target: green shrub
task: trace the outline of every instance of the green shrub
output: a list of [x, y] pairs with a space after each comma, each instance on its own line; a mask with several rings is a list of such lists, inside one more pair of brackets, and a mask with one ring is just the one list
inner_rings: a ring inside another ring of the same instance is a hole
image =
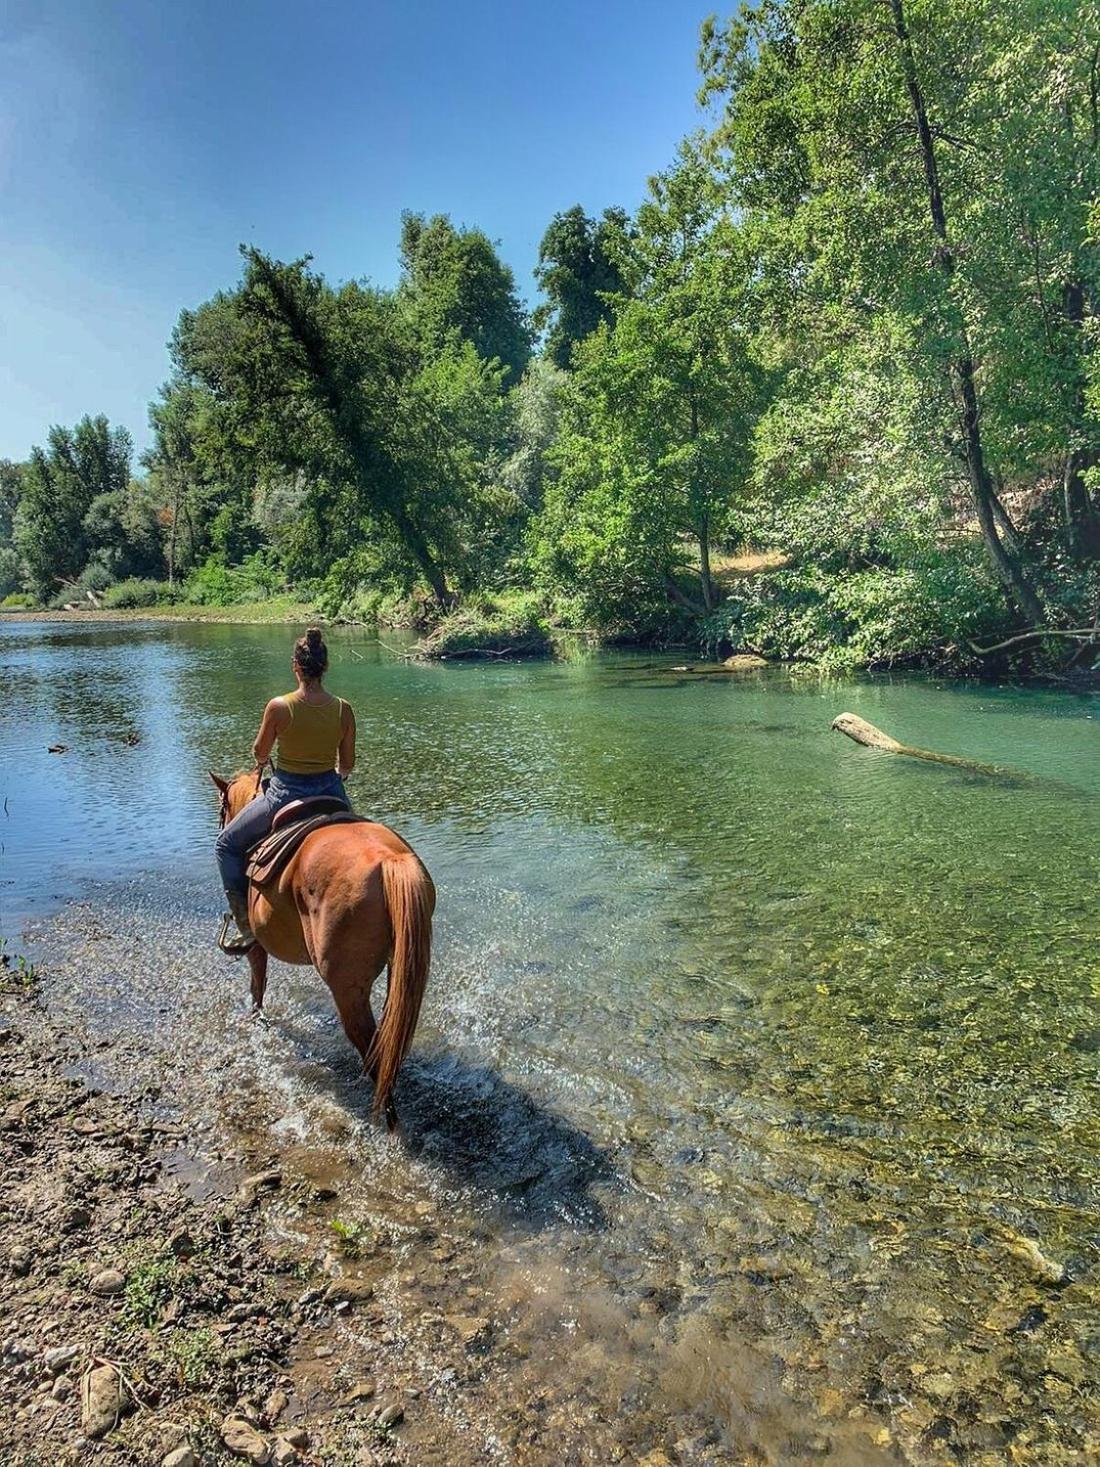
[[481, 598], [464, 604], [442, 618], [437, 625], [417, 646], [418, 655], [430, 659], [512, 654], [519, 656], [544, 655], [552, 649], [551, 637], [539, 599], [527, 595], [516, 594], [496, 600]]
[[215, 557], [211, 557], [189, 577], [185, 589], [186, 600], [199, 605], [225, 606], [267, 599], [284, 589], [284, 576], [274, 563], [274, 557], [270, 551], [258, 551], [245, 558], [239, 566], [228, 567]]
[[118, 583], [108, 588], [101, 598], [101, 604], [108, 609], [134, 609], [174, 603], [179, 599], [177, 590], [166, 582], [149, 579], [133, 578]]
[[16, 610], [21, 609], [29, 609], [33, 607], [34, 603], [32, 598], [22, 593], [12, 592], [5, 596], [0, 603], [0, 607]]
[[933, 665], [972, 669], [980, 664], [970, 644], [996, 641], [1004, 632], [1006, 612], [1003, 597], [994, 583], [979, 544], [968, 542], [926, 556], [915, 564], [869, 566], [845, 571], [806, 564], [775, 570], [739, 584], [737, 591], [707, 622], [706, 637], [710, 645], [745, 647], [781, 659], [811, 661], [833, 669]]

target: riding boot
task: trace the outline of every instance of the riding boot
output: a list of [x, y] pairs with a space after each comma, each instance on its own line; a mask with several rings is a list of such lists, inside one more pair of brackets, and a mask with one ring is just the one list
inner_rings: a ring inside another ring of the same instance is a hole
[[[238, 956], [247, 952], [256, 942], [250, 923], [247, 896], [235, 891], [226, 891], [226, 897], [230, 911], [223, 922], [218, 944], [222, 951], [230, 956]], [[236, 935], [229, 935], [229, 922], [230, 916], [235, 923], [238, 930]]]

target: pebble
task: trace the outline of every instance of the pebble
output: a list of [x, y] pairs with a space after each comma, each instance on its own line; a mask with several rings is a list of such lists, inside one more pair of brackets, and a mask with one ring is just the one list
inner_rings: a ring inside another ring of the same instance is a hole
[[162, 1467], [198, 1467], [198, 1460], [189, 1445], [184, 1445], [170, 1452], [163, 1460]]
[[264, 1438], [246, 1421], [239, 1417], [230, 1416], [223, 1421], [221, 1429], [221, 1438], [227, 1449], [234, 1455], [263, 1467], [271, 1461], [271, 1448]]
[[115, 1295], [122, 1291], [125, 1286], [126, 1280], [122, 1272], [114, 1268], [106, 1268], [97, 1273], [91, 1280], [90, 1289], [95, 1294], [106, 1297]]
[[14, 1277], [24, 1277], [30, 1272], [31, 1262], [31, 1252], [26, 1246], [17, 1245], [9, 1251], [9, 1268]]
[[278, 1467], [287, 1467], [300, 1459], [295, 1447], [286, 1438], [278, 1437], [275, 1442], [271, 1461]]
[[281, 1389], [276, 1389], [270, 1393], [264, 1404], [264, 1414], [267, 1420], [271, 1425], [275, 1425], [287, 1408], [289, 1401], [287, 1393]]
[[168, 1246], [173, 1255], [181, 1259], [192, 1257], [196, 1249], [195, 1242], [187, 1227], [181, 1227], [174, 1232], [169, 1239]]
[[365, 1378], [355, 1384], [347, 1394], [340, 1402], [340, 1406], [352, 1406], [373, 1398], [376, 1392], [376, 1385], [373, 1379]]
[[328, 1346], [317, 1346], [314, 1350], [314, 1357], [318, 1359], [326, 1359], [331, 1357], [334, 1353], [333, 1347]]
[[88, 1371], [82, 1380], [83, 1404], [81, 1425], [85, 1436], [92, 1440], [105, 1436], [117, 1423], [121, 1415], [124, 1402], [120, 1376], [112, 1366], [99, 1366]]
[[56, 1376], [77, 1357], [79, 1350], [75, 1344], [67, 1344], [47, 1350], [43, 1358], [44, 1364], [50, 1375]]
[[310, 1439], [308, 1434], [301, 1426], [287, 1430], [282, 1434], [284, 1439], [300, 1450], [304, 1450], [308, 1448], [310, 1443]]
[[361, 1278], [337, 1278], [325, 1289], [323, 1297], [327, 1303], [343, 1302], [351, 1304], [367, 1301], [373, 1298], [374, 1292], [373, 1283]]
[[392, 1403], [380, 1410], [375, 1419], [377, 1425], [382, 1428], [390, 1428], [400, 1423], [404, 1417], [404, 1408], [398, 1403]]
[[74, 1390], [73, 1382], [69, 1376], [62, 1374], [57, 1376], [52, 1385], [51, 1394], [54, 1399], [60, 1402], [65, 1402], [72, 1397]]
[[281, 1171], [277, 1169], [270, 1169], [245, 1178], [238, 1191], [237, 1198], [242, 1207], [249, 1207], [254, 1205], [260, 1193], [278, 1188], [282, 1181]]

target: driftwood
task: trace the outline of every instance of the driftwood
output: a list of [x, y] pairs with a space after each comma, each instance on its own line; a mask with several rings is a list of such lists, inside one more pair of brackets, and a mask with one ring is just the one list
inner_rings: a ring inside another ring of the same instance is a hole
[[853, 713], [843, 712], [833, 720], [831, 728], [844, 734], [863, 746], [937, 763], [965, 769], [969, 771], [997, 777], [1020, 778], [1017, 772], [956, 756], [944, 754], [905, 745]]

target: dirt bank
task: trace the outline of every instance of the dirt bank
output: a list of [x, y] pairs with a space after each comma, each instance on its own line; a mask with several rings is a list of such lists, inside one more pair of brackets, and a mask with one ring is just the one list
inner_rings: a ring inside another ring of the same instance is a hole
[[[333, 1227], [334, 1192], [246, 1147], [228, 1151], [213, 1169], [197, 1159], [195, 1137], [210, 1130], [211, 1120], [187, 1115], [155, 1085], [105, 1083], [110, 1044], [90, 1048], [77, 1034], [59, 1032], [37, 999], [34, 978], [10, 963], [0, 971], [0, 1176], [0, 1317], [0, 1460], [12, 1467], [104, 1460], [176, 1467], [234, 1461], [323, 1464], [327, 1467], [493, 1460], [464, 1442], [432, 1397], [432, 1381], [401, 1370], [376, 1292], [411, 1240], [426, 1259], [450, 1253], [428, 1216], [413, 1240]], [[485, 1322], [470, 1317], [443, 1325], [439, 1368], [449, 1392], [471, 1371]]]

